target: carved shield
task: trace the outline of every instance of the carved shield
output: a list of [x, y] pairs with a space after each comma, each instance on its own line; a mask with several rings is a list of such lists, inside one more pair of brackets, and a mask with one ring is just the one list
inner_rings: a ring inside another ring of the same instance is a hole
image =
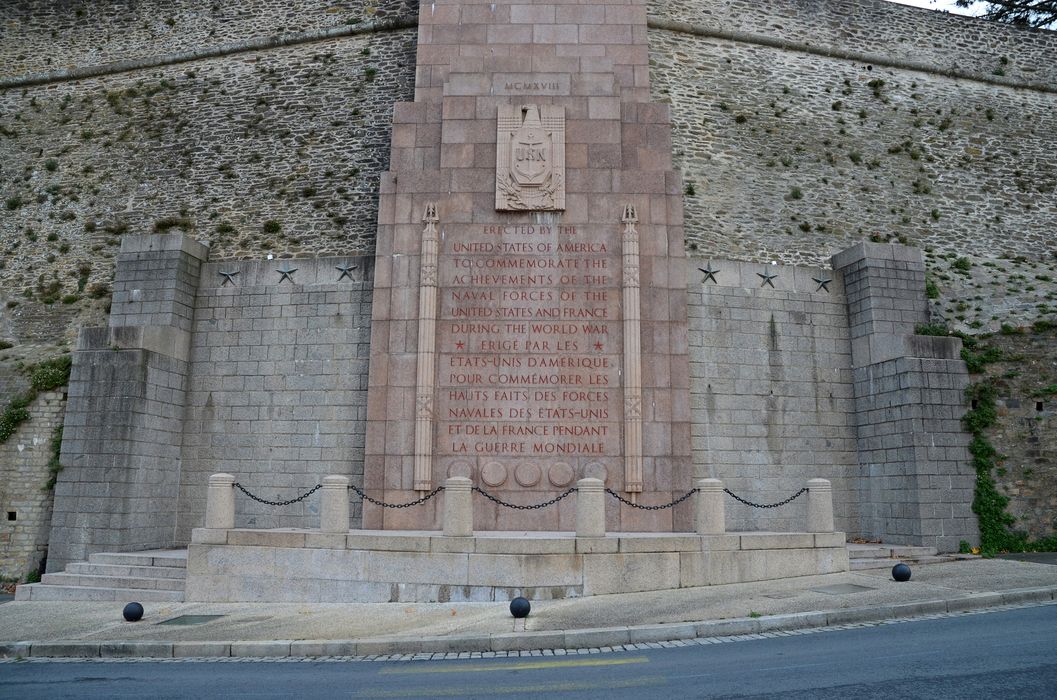
[[538, 109], [532, 105], [526, 109], [524, 122], [511, 138], [509, 168], [513, 181], [522, 186], [540, 186], [546, 181], [552, 169], [552, 161], [553, 147], [551, 134], [543, 130], [540, 120]]

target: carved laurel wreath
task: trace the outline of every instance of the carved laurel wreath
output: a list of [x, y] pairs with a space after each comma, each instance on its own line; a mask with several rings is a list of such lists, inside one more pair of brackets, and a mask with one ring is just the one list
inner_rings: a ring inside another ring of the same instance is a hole
[[[524, 196], [526, 192], [514, 182], [508, 172], [497, 178], [497, 186], [501, 194], [505, 197], [507, 205], [512, 209], [530, 209], [540, 205], [525, 201]], [[561, 174], [554, 174], [547, 183], [535, 191], [543, 201], [539, 204], [552, 207], [555, 205], [557, 192], [561, 186], [563, 178]]]

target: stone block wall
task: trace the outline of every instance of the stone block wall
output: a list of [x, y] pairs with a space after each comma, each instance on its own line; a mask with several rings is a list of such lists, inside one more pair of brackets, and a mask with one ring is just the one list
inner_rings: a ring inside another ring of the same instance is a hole
[[[187, 544], [192, 527], [202, 527], [209, 474], [229, 472], [249, 490], [267, 500], [284, 501], [306, 492], [328, 474], [339, 474], [362, 486], [370, 331], [373, 258], [347, 257], [204, 264], [196, 302], [183, 447], [177, 544]], [[294, 505], [278, 508], [255, 503], [240, 492], [236, 496], [237, 524], [248, 527], [319, 527], [319, 494]], [[360, 500], [354, 499], [351, 521], [357, 527], [360, 520]], [[296, 269], [285, 279], [279, 269]], [[338, 267], [350, 268], [347, 276]]]
[[976, 517], [971, 510], [975, 480], [967, 447], [969, 439], [959, 421], [964, 412], [964, 391], [969, 382], [964, 365], [955, 352], [954, 357], [899, 357], [855, 370], [861, 472], [857, 480], [861, 493], [861, 534], [885, 541], [935, 546], [942, 551], [957, 551], [961, 540], [976, 542]]
[[62, 425], [65, 406], [65, 395], [62, 391], [42, 393], [28, 408], [32, 417], [22, 424], [0, 447], [0, 578], [24, 580], [25, 576], [38, 568], [47, 551], [52, 509], [52, 493], [46, 487], [49, 477], [49, 465], [55, 431]]
[[[858, 490], [851, 355], [844, 289], [840, 277], [822, 269], [734, 262], [729, 260], [693, 258], [688, 269], [692, 431], [695, 478], [718, 477], [733, 492], [756, 503], [774, 503], [793, 495], [813, 477], [832, 481], [837, 530], [858, 531]], [[804, 528], [807, 502], [802, 498], [778, 509], [753, 509], [732, 500], [726, 502], [729, 529], [793, 531]]]
[[48, 571], [60, 571], [68, 562], [86, 560], [89, 554], [100, 551], [132, 551], [170, 546], [175, 525], [182, 420], [187, 362], [145, 349], [113, 349], [95, 341], [106, 338], [105, 334], [86, 334], [86, 343], [74, 353], [61, 457], [64, 468], [55, 487], [55, 501], [49, 545]]

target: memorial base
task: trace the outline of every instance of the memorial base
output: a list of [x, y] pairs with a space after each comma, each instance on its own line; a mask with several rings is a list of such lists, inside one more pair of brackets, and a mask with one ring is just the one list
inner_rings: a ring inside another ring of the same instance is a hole
[[785, 533], [751, 532], [701, 536], [690, 533], [612, 533], [598, 538], [579, 538], [568, 532], [483, 532], [467, 537], [447, 537], [436, 531], [360, 531], [332, 534], [309, 530], [196, 529], [188, 553], [186, 600], [190, 602], [474, 602], [507, 601], [518, 595], [537, 600], [694, 587], [843, 572], [849, 569], [844, 533]]

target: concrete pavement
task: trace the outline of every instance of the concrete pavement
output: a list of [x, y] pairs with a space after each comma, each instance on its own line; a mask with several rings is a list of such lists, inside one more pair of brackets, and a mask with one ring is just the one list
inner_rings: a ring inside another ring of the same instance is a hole
[[[1009, 603], [1057, 601], [1057, 566], [1020, 561], [978, 559], [914, 566], [912, 581], [897, 584], [886, 569], [687, 589], [535, 602], [524, 631], [516, 631], [505, 602], [488, 603], [368, 604], [244, 604], [148, 603], [143, 621], [128, 624], [121, 617], [122, 603], [12, 602], [0, 605], [0, 656], [313, 656], [580, 648], [796, 629], [986, 608]], [[167, 622], [188, 615], [221, 616], [186, 626]]]

